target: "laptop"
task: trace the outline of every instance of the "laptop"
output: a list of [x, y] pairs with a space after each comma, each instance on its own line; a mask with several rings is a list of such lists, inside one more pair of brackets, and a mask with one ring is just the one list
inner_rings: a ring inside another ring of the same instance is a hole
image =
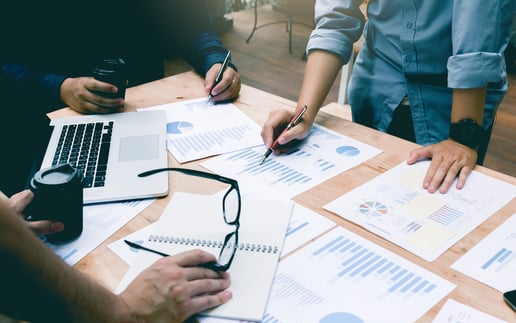
[[52, 119], [50, 123], [51, 131], [49, 142], [42, 158], [41, 169], [64, 163], [69, 163], [80, 171], [83, 177], [83, 203], [87, 204], [160, 197], [168, 194], [168, 176], [166, 172], [160, 173], [147, 177], [137, 177], [139, 173], [157, 168], [168, 167], [168, 154], [166, 146], [166, 111], [149, 111], [131, 112], [59, 118]]

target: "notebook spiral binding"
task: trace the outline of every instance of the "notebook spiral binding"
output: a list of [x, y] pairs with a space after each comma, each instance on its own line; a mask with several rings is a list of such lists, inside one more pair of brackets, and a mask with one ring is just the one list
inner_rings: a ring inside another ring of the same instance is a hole
[[[187, 245], [195, 247], [200, 247], [221, 248], [224, 241], [216, 240], [210, 240], [186, 238], [179, 238], [166, 236], [150, 235], [148, 240], [151, 242], [166, 243], [182, 245]], [[264, 245], [260, 244], [240, 243], [237, 247], [238, 250], [254, 252], [271, 253], [275, 254], [279, 252], [278, 246]]]

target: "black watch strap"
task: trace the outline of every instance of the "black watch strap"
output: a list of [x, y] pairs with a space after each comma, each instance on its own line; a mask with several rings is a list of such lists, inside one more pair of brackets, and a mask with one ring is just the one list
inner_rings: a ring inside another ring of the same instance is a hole
[[450, 127], [449, 138], [459, 143], [469, 147], [475, 149], [482, 143], [487, 135], [486, 130], [481, 126], [473, 119], [463, 119], [456, 123], [452, 123]]

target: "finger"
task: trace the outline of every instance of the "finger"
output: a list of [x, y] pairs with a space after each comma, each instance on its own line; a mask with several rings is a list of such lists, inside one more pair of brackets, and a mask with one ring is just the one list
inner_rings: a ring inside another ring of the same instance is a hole
[[283, 110], [275, 110], [270, 112], [268, 117], [266, 121], [262, 127], [261, 135], [264, 142], [267, 147], [271, 147], [273, 142], [288, 122], [291, 118], [293, 114], [289, 111]]
[[[219, 101], [225, 99], [227, 99], [227, 94], [232, 92], [228, 90], [234, 85], [236, 81], [236, 77], [233, 72], [228, 69], [223, 73], [223, 77], [222, 79], [217, 85], [212, 88], [210, 93], [211, 93], [215, 101]], [[226, 93], [226, 96], [222, 95]]]
[[191, 299], [189, 308], [187, 311], [187, 316], [190, 316], [194, 314], [205, 310], [211, 308], [218, 306], [225, 303], [231, 299], [233, 295], [230, 291], [226, 290], [210, 295], [205, 295]]
[[239, 94], [241, 86], [240, 81], [240, 79], [237, 73], [235, 73], [233, 78], [228, 86], [218, 93], [217, 95], [213, 96], [213, 101], [216, 102], [225, 102], [233, 100], [237, 98]]
[[443, 194], [447, 193], [449, 189], [452, 185], [454, 180], [455, 180], [457, 173], [453, 168], [451, 168], [449, 169], [444, 178], [440, 184], [439, 188], [439, 192]]
[[118, 89], [115, 85], [108, 83], [100, 81], [92, 77], [91, 76], [88, 80], [87, 85], [87, 89], [91, 91], [103, 92], [112, 93], [117, 93]]
[[425, 177], [423, 187], [427, 189], [428, 192], [432, 193], [436, 192], [439, 187], [442, 183], [447, 174], [450, 167], [450, 162], [446, 160], [442, 159], [432, 159], [432, 161]]
[[220, 305], [225, 303], [231, 299], [233, 295], [229, 290], [225, 290], [218, 293], [211, 295], [205, 295], [197, 297], [192, 298], [188, 303], [188, 308], [184, 310], [185, 317], [189, 317], [195, 314], [203, 311]]
[[432, 155], [432, 151], [430, 147], [426, 145], [426, 147], [419, 148], [411, 151], [407, 160], [407, 164], [411, 165], [422, 159], [430, 159]]
[[207, 72], [205, 76], [205, 88], [206, 92], [210, 93], [211, 89], [212, 90], [214, 82], [215, 82], [216, 74], [217, 76], [219, 70], [222, 65], [221, 63], [219, 63], [212, 65], [212, 66]]
[[62, 231], [64, 228], [64, 224], [60, 222], [55, 222], [47, 220], [43, 220], [41, 221], [26, 221], [27, 225], [32, 232], [37, 235], [44, 235], [56, 233]]
[[34, 196], [33, 192], [28, 189], [17, 193], [11, 196], [8, 201], [9, 205], [19, 214], [22, 214], [26, 207], [30, 204], [34, 197]]
[[[182, 267], [191, 267], [199, 265], [205, 263], [210, 262], [217, 261], [217, 259], [213, 254], [197, 249], [188, 251], [179, 253], [171, 257], [166, 257], [178, 265]], [[208, 269], [206, 271], [214, 272]], [[204, 269], [203, 267], [198, 269]]]
[[466, 181], [468, 177], [472, 172], [474, 170], [469, 166], [467, 165], [461, 168], [458, 176], [456, 188], [458, 189], [462, 189], [465, 185]]
[[[188, 288], [190, 297], [197, 297], [203, 295], [212, 294], [220, 292], [226, 289], [230, 286], [230, 277], [228, 273], [224, 273], [224, 275], [218, 277], [210, 278], [202, 278], [204, 277], [193, 279], [188, 281]], [[190, 267], [188, 271], [197, 271], [198, 268]]]

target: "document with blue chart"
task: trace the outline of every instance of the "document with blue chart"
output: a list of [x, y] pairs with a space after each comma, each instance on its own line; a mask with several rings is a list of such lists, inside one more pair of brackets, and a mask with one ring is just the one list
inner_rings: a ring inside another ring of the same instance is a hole
[[501, 323], [507, 323], [507, 322], [491, 315], [487, 314], [467, 305], [460, 303], [456, 300], [449, 298], [445, 303], [439, 312], [432, 321], [432, 323]]
[[272, 155], [260, 166], [261, 159], [266, 149], [263, 144], [259, 147], [245, 149], [234, 153], [217, 156], [201, 163], [202, 166], [212, 171], [238, 180], [242, 193], [252, 195], [259, 195], [263, 192], [274, 192], [277, 196], [291, 198], [325, 181], [330, 178], [351, 168], [379, 154], [382, 150], [340, 134], [319, 125], [314, 124], [307, 138], [300, 143], [296, 148], [287, 153], [276, 155]]
[[165, 110], [167, 115], [167, 148], [179, 163], [182, 163], [215, 155], [234, 151], [263, 144], [260, 134], [260, 126], [234, 105], [230, 103], [224, 104], [211, 104], [204, 98], [171, 103], [147, 108], [145, 110]]
[[430, 193], [422, 188], [423, 180], [431, 161], [425, 160], [412, 165], [403, 162], [373, 179], [338, 198], [323, 207], [327, 210], [355, 223], [428, 261], [434, 260], [516, 196], [516, 186], [486, 175], [474, 170], [468, 178], [465, 187], [460, 190], [456, 188], [456, 180], [447, 193]]
[[395, 318], [394, 322], [415, 322], [453, 290], [456, 286], [443, 278], [341, 227], [337, 227], [281, 261], [278, 266], [271, 291], [267, 308], [262, 322], [308, 322], [312, 323], [343, 322], [349, 323], [386, 322], [386, 318]]
[[502, 292], [516, 289], [516, 213], [515, 213], [470, 250], [450, 267]]

